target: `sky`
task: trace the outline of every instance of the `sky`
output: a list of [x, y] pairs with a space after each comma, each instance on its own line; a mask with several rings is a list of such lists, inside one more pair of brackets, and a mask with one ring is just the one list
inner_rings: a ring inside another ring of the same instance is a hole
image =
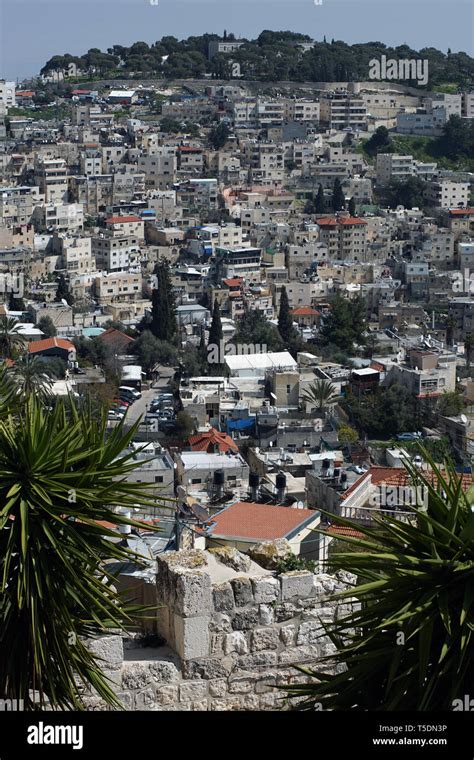
[[318, 40], [335, 38], [349, 43], [379, 41], [388, 45], [409, 44], [412, 48], [433, 47], [446, 51], [474, 53], [474, 5], [471, 0], [322, 0], [319, 6], [313, 0], [94, 0], [0, 0], [0, 78], [15, 80], [36, 74], [52, 55], [68, 53], [79, 55], [96, 46], [105, 51], [114, 44], [130, 45], [140, 40], [152, 43], [166, 34], [182, 38], [207, 32], [222, 34], [224, 29], [238, 36], [254, 38], [264, 29], [303, 32]]

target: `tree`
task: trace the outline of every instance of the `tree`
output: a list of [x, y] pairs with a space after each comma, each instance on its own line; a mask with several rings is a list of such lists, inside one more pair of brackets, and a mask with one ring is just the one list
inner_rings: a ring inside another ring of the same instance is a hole
[[414, 396], [409, 390], [399, 383], [394, 383], [388, 388], [379, 389], [376, 393], [365, 396], [360, 399], [348, 398], [344, 404], [350, 413], [352, 422], [361, 434], [373, 438], [385, 439], [403, 432], [409, 432], [417, 429], [424, 421], [427, 411], [422, 414]]
[[163, 341], [172, 342], [176, 337], [177, 330], [176, 309], [175, 301], [172, 286], [169, 265], [166, 260], [159, 261], [155, 268], [155, 273], [157, 280], [157, 285], [152, 292], [152, 316], [150, 328], [155, 337]]
[[55, 302], [60, 302], [64, 300], [71, 306], [74, 300], [72, 295], [70, 292], [69, 287], [65, 278], [63, 274], [61, 273], [58, 278], [57, 283], [57, 288], [55, 298]]
[[352, 351], [355, 343], [364, 343], [365, 319], [365, 307], [363, 299], [359, 297], [349, 300], [338, 294], [332, 302], [330, 312], [328, 316], [325, 320], [321, 332], [321, 336], [324, 343], [336, 345], [341, 351], [346, 352]]
[[195, 423], [192, 417], [185, 410], [181, 410], [183, 411], [178, 412], [176, 419], [176, 431], [180, 438], [185, 440], [194, 432], [195, 428]]
[[356, 214], [356, 205], [354, 197], [351, 197], [349, 201], [348, 207], [348, 211], [351, 217], [354, 217]]
[[51, 373], [40, 357], [26, 354], [18, 359], [9, 371], [13, 379], [18, 392], [22, 399], [27, 400], [33, 396], [44, 399], [50, 397], [51, 393], [51, 388], [54, 381]]
[[320, 379], [311, 384], [303, 394], [303, 399], [309, 404], [316, 407], [317, 411], [321, 412], [326, 408], [334, 404], [339, 396], [334, 385], [330, 382], [326, 380]]
[[460, 414], [465, 407], [465, 403], [461, 394], [456, 391], [451, 392], [445, 392], [438, 401], [437, 409], [440, 414], [444, 416], [456, 416]]
[[469, 333], [465, 335], [464, 345], [465, 349], [466, 367], [468, 373], [470, 372], [470, 368], [472, 355], [472, 351], [474, 347], [474, 333]]
[[364, 145], [364, 151], [370, 156], [374, 156], [379, 152], [393, 152], [393, 147], [387, 127], [380, 126]]
[[237, 325], [237, 332], [232, 341], [241, 344], [249, 344], [262, 346], [266, 346], [266, 351], [280, 351], [283, 347], [282, 340], [278, 331], [266, 318], [259, 310], [246, 308], [243, 315]]
[[136, 554], [123, 545], [119, 525], [143, 526], [118, 511], [132, 511], [139, 504], [146, 509], [156, 505], [146, 484], [126, 481], [127, 475], [139, 466], [127, 450], [135, 434], [136, 426], [126, 433], [121, 424], [108, 432], [106, 414], [98, 418], [83, 408], [80, 416], [72, 403], [57, 403], [53, 411], [45, 411], [37, 399], [31, 398], [29, 403], [0, 421], [1, 500], [3, 507], [0, 536], [0, 692], [4, 698], [23, 700], [25, 709], [45, 709], [46, 699], [53, 709], [79, 709], [83, 707], [80, 686], [92, 687], [106, 703], [118, 707], [119, 702], [102, 670], [100, 659], [86, 646], [84, 639], [104, 634], [111, 629], [127, 630], [141, 610], [134, 605], [124, 601], [115, 588], [107, 562], [140, 562]]
[[209, 141], [214, 150], [218, 150], [222, 148], [226, 143], [230, 133], [230, 129], [225, 122], [222, 122], [212, 128], [209, 134]]
[[283, 284], [281, 291], [279, 308], [278, 319], [278, 330], [283, 341], [286, 343], [290, 342], [295, 336], [295, 330], [293, 324], [286, 287]]
[[220, 314], [220, 310], [218, 301], [219, 300], [215, 299], [213, 308], [212, 319], [209, 334], [208, 347], [209, 345], [216, 346], [220, 346], [220, 344], [223, 339], [223, 332]]
[[57, 331], [55, 326], [50, 316], [45, 316], [40, 319], [37, 326], [44, 334], [46, 338], [53, 337], [57, 336]]
[[469, 694], [474, 677], [474, 650], [472, 646], [472, 632], [474, 628], [473, 587], [473, 515], [471, 509], [472, 495], [463, 493], [461, 477], [450, 464], [445, 470], [440, 468], [422, 448], [420, 452], [431, 469], [426, 473], [407, 465], [409, 481], [416, 493], [423, 492], [425, 505], [408, 509], [414, 513], [410, 523], [393, 516], [377, 517], [372, 525], [331, 515], [331, 521], [357, 531], [362, 537], [340, 537], [348, 548], [354, 547], [356, 552], [344, 551], [331, 556], [331, 571], [345, 571], [356, 575], [358, 581], [332, 601], [345, 605], [350, 598], [357, 603], [324, 628], [336, 649], [319, 661], [317, 671], [305, 669], [305, 675], [313, 676], [311, 682], [287, 687], [290, 696], [300, 698], [299, 709], [347, 710], [406, 711], [446, 711], [464, 709], [465, 694]]
[[333, 192], [332, 197], [332, 208], [334, 212], [344, 210], [345, 206], [345, 197], [342, 188], [340, 180], [336, 177], [334, 184]]
[[174, 366], [177, 361], [177, 352], [175, 346], [165, 341], [160, 340], [154, 336], [151, 331], [145, 329], [133, 345], [133, 352], [137, 357], [140, 364], [145, 371], [149, 372], [157, 363], [170, 366]]
[[5, 315], [0, 315], [0, 354], [2, 358], [11, 358], [16, 350], [21, 350], [25, 344], [25, 338], [17, 332], [18, 321], [14, 319], [6, 317]]
[[402, 181], [396, 180], [392, 181], [388, 188], [388, 204], [393, 208], [401, 205], [408, 209], [415, 207], [421, 207], [425, 205], [425, 192], [428, 184], [418, 177], [409, 177]]
[[338, 440], [340, 443], [348, 445], [349, 447], [354, 444], [359, 440], [359, 436], [357, 430], [348, 425], [341, 425], [338, 429]]
[[319, 184], [318, 190], [315, 201], [315, 214], [325, 214], [326, 206], [324, 192], [322, 184]]
[[448, 346], [452, 346], [454, 341], [454, 337], [457, 326], [457, 321], [453, 315], [449, 315], [446, 321], [446, 341]]
[[25, 302], [23, 298], [17, 296], [12, 292], [9, 297], [8, 308], [9, 311], [18, 311], [25, 312], [26, 308]]

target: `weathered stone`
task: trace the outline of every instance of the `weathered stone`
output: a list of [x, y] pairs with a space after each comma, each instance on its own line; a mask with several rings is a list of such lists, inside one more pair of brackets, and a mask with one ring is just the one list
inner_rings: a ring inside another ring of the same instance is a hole
[[197, 701], [192, 703], [192, 711], [207, 711], [208, 709], [208, 702], [206, 698], [205, 700]]
[[268, 652], [260, 652], [243, 656], [239, 658], [237, 663], [239, 669], [247, 670], [255, 668], [266, 667], [274, 667], [277, 663], [277, 654], [273, 651]]
[[201, 617], [183, 618], [175, 614], [174, 619], [175, 641], [176, 650], [178, 654], [182, 659], [187, 660], [209, 656], [210, 651], [209, 617]]
[[207, 683], [201, 680], [200, 681], [190, 682], [183, 682], [179, 688], [179, 697], [180, 701], [195, 701], [205, 699], [207, 696]]
[[269, 628], [261, 628], [252, 631], [250, 636], [251, 650], [253, 652], [257, 652], [266, 650], [277, 649], [279, 645], [279, 632], [277, 629]]
[[258, 624], [259, 613], [257, 609], [248, 609], [236, 613], [232, 620], [232, 628], [235, 630], [248, 630], [252, 628]]
[[281, 627], [280, 632], [280, 636], [282, 641], [285, 646], [293, 646], [295, 642], [296, 626], [294, 625], [287, 625]]
[[287, 603], [278, 604], [275, 608], [275, 620], [277, 623], [284, 622], [293, 618], [298, 614], [298, 610], [293, 604], [286, 602]]
[[256, 578], [252, 579], [253, 590], [254, 594], [255, 602], [260, 604], [261, 603], [265, 604], [270, 603], [278, 599], [280, 589], [280, 585], [277, 579], [272, 577], [263, 577], [261, 578]]
[[140, 710], [152, 710], [156, 709], [155, 692], [151, 689], [146, 689], [148, 690], [141, 691], [136, 694], [135, 701], [135, 709]]
[[244, 694], [250, 693], [253, 689], [254, 685], [254, 681], [251, 677], [245, 676], [236, 676], [229, 679], [228, 689], [229, 693], [233, 693]]
[[213, 586], [213, 601], [214, 609], [218, 612], [224, 612], [234, 610], [234, 594], [230, 583], [226, 582], [219, 584]]
[[284, 702], [284, 697], [280, 694], [276, 694], [268, 693], [260, 697], [259, 702], [259, 706], [260, 710], [281, 710]]
[[259, 706], [259, 698], [254, 695], [247, 695], [243, 697], [241, 705], [242, 709], [248, 711], [254, 711], [258, 710]]
[[96, 657], [100, 658], [100, 666], [109, 671], [115, 670], [121, 668], [124, 659], [123, 648], [123, 640], [121, 636], [117, 635], [110, 635], [88, 640], [87, 645], [89, 649]]
[[219, 656], [223, 655], [224, 651], [224, 641], [227, 634], [220, 633], [218, 634], [211, 634], [210, 641], [211, 639], [210, 650], [210, 654], [214, 656], [215, 655]]
[[182, 616], [202, 616], [212, 611], [211, 579], [208, 573], [188, 570], [180, 570], [176, 572], [176, 594], [174, 608], [174, 612]]
[[314, 592], [314, 575], [306, 571], [291, 571], [280, 575], [281, 591], [281, 597], [283, 601], [298, 598], [305, 598], [311, 596]]
[[226, 635], [224, 640], [223, 647], [225, 654], [229, 654], [233, 652], [240, 654], [246, 654], [248, 651], [248, 646], [246, 638], [244, 634], [238, 630], [234, 632]]
[[217, 698], [223, 697], [226, 693], [227, 689], [227, 681], [224, 679], [218, 679], [209, 682], [209, 696]]
[[196, 679], [200, 678], [206, 680], [213, 680], [221, 678], [227, 678], [228, 672], [223, 662], [216, 659], [199, 659], [190, 661], [184, 664], [184, 674], [187, 679]]
[[248, 572], [251, 567], [251, 562], [248, 556], [241, 553], [233, 547], [224, 546], [222, 547], [212, 548], [208, 550], [211, 553], [216, 557], [218, 561], [238, 572]]
[[156, 701], [158, 705], [163, 706], [170, 705], [174, 704], [178, 702], [178, 685], [177, 684], [173, 685], [161, 686], [156, 689]]
[[214, 613], [211, 617], [209, 625], [209, 630], [214, 633], [227, 633], [232, 631], [231, 617], [229, 615], [222, 613]]
[[259, 607], [259, 618], [261, 625], [269, 626], [273, 624], [275, 619], [275, 614], [274, 609], [272, 606], [265, 604], [261, 604]]
[[297, 645], [305, 645], [317, 643], [320, 639], [322, 634], [324, 634], [324, 629], [321, 625], [318, 620], [316, 620], [301, 623], [298, 632], [296, 641]]
[[278, 539], [273, 541], [267, 541], [254, 546], [248, 552], [250, 557], [259, 565], [267, 569], [276, 569], [280, 560], [292, 553], [291, 547], [289, 543], [286, 539]]
[[253, 602], [253, 595], [251, 581], [247, 578], [236, 578], [231, 581], [234, 594], [235, 602], [236, 606], [241, 607]]
[[303, 646], [292, 648], [288, 648], [282, 651], [279, 655], [279, 663], [286, 666], [290, 665], [315, 661], [320, 658], [320, 648], [316, 645], [309, 645], [307, 646]]
[[124, 710], [129, 711], [136, 709], [134, 705], [133, 692], [117, 692], [116, 695], [122, 705]]
[[270, 674], [262, 678], [257, 681], [255, 685], [255, 691], [257, 694], [261, 694], [270, 692], [274, 691], [273, 687], [275, 686], [276, 682], [276, 675]]

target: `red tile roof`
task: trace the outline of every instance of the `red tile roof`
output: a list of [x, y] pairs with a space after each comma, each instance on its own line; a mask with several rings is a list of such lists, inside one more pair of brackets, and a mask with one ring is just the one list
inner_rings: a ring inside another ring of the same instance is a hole
[[[405, 468], [388, 467], [372, 465], [369, 470], [353, 483], [344, 493], [344, 499], [351, 493], [366, 479], [371, 475], [371, 481], [374, 486], [384, 485], [401, 487], [409, 485], [411, 481], [411, 476]], [[462, 475], [462, 486], [464, 492], [472, 485], [472, 475], [468, 473]], [[424, 471], [423, 476], [435, 484], [436, 481], [433, 471], [428, 472]], [[443, 476], [446, 477], [446, 473], [442, 472]]]
[[209, 431], [190, 436], [187, 440], [192, 451], [204, 451], [211, 453], [214, 451], [216, 446], [218, 451], [222, 453], [226, 453], [229, 451], [236, 453], [238, 452], [238, 447], [229, 435], [212, 428]]
[[137, 216], [114, 216], [116, 217], [111, 217], [106, 220], [106, 224], [116, 224], [132, 222], [138, 222], [143, 221]]
[[243, 502], [237, 502], [213, 516], [209, 533], [210, 537], [223, 537], [231, 539], [240, 539], [259, 541], [283, 538], [302, 528], [305, 523], [318, 519], [318, 514], [315, 510], [301, 509], [295, 509], [287, 507]]
[[361, 225], [366, 225], [367, 223], [362, 219], [358, 217], [324, 217], [316, 220], [316, 224], [320, 226], [335, 226], [339, 224], [346, 226]]
[[74, 344], [69, 340], [56, 337], [52, 337], [41, 340], [28, 343], [28, 349], [29, 353], [36, 353], [57, 347], [67, 351], [75, 350]]
[[224, 279], [223, 282], [226, 286], [231, 287], [235, 287], [240, 286], [243, 282], [243, 278], [230, 278], [228, 279]]
[[356, 538], [363, 538], [364, 534], [357, 530], [346, 526], [332, 525], [327, 528], [327, 533], [336, 537], [339, 536], [344, 536]]
[[449, 210], [449, 212], [450, 216], [467, 215], [473, 215], [474, 213], [474, 207], [465, 207], [467, 208], [453, 209]]
[[179, 146], [178, 150], [181, 152], [194, 153], [200, 153], [202, 152], [202, 148], [195, 147], [189, 146]]
[[295, 316], [304, 316], [319, 315], [320, 312], [311, 307], [307, 306], [301, 306], [291, 310], [291, 314]]

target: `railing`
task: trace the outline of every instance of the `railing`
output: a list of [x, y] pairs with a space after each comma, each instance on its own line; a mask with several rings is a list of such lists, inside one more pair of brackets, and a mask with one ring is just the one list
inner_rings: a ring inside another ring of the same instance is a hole
[[374, 508], [360, 507], [346, 507], [342, 506], [340, 513], [341, 517], [351, 519], [369, 524], [372, 524], [376, 522], [375, 517], [384, 517], [384, 516], [396, 518], [396, 519], [406, 523], [410, 523], [416, 521], [416, 514], [412, 512]]

